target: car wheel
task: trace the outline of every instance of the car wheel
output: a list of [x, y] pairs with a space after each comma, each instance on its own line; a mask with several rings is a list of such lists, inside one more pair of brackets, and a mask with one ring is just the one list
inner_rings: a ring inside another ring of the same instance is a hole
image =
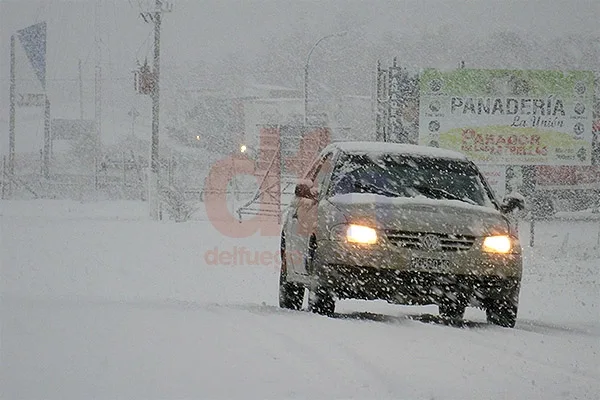
[[466, 307], [464, 304], [457, 302], [443, 302], [438, 305], [440, 317], [441, 316], [444, 318], [455, 320], [461, 320], [463, 319]]
[[301, 309], [304, 296], [304, 288], [302, 285], [292, 282], [287, 282], [287, 268], [285, 248], [285, 238], [282, 234], [280, 247], [281, 263], [279, 285], [279, 306], [286, 309], [299, 310]]
[[509, 328], [515, 327], [518, 308], [518, 306], [509, 301], [500, 299], [498, 300], [490, 300], [486, 306], [486, 312], [487, 322], [496, 325]]
[[309, 309], [311, 312], [323, 315], [332, 316], [335, 310], [335, 300], [333, 296], [327, 289], [323, 288], [318, 288], [313, 291], [311, 290], [309, 294]]
[[[308, 299], [308, 307], [311, 312], [330, 316], [334, 314], [335, 306], [335, 300], [332, 293], [328, 288], [322, 286], [318, 286], [310, 291]], [[317, 248], [317, 243], [315, 238], [313, 235], [309, 241], [309, 245], [305, 259], [305, 265], [306, 271], [310, 274], [314, 274], [315, 270], [314, 265], [314, 261]]]

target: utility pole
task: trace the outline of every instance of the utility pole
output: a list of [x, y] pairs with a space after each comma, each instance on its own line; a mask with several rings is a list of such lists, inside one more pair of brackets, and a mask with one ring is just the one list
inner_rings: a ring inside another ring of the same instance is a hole
[[96, 132], [95, 145], [97, 152], [99, 152], [101, 134], [102, 120], [102, 77], [101, 66], [98, 60], [95, 67], [95, 118]]
[[[306, 126], [308, 125], [308, 88], [309, 68], [309, 64], [308, 57], [304, 68], [304, 106], [303, 125]], [[312, 49], [311, 52], [312, 54]], [[310, 58], [310, 53], [309, 56]]]
[[148, 184], [150, 215], [153, 220], [160, 220], [159, 203], [159, 191], [160, 185], [159, 176], [160, 172], [159, 149], [159, 121], [160, 99], [160, 88], [159, 84], [160, 76], [160, 40], [161, 18], [163, 12], [168, 12], [172, 11], [172, 6], [165, 2], [164, 6], [162, 0], [155, 0], [155, 10], [151, 12], [140, 14], [146, 23], [150, 21], [154, 23], [154, 50], [152, 80], [152, 89], [151, 93], [152, 101], [152, 129], [150, 159], [150, 173], [148, 177]]
[[50, 163], [51, 145], [52, 147], [50, 132], [50, 102], [46, 93], [45, 97], [44, 120], [44, 137], [43, 160], [43, 174], [44, 178], [49, 179], [50, 171]]
[[[101, 151], [102, 123], [102, 82], [101, 59], [102, 57], [100, 45], [100, 34], [98, 24], [98, 18], [100, 3], [102, 2], [96, 1], [95, 6], [95, 62], [94, 85], [94, 118], [96, 131], [94, 139], [94, 176], [98, 176], [98, 165], [100, 165]], [[97, 184], [95, 189], [98, 189]]]
[[10, 63], [10, 82], [9, 97], [10, 101], [9, 110], [9, 145], [8, 168], [8, 175], [11, 180], [14, 174], [15, 154], [15, 88], [16, 84], [15, 73], [15, 38], [12, 34], [10, 44], [11, 48]]
[[152, 94], [152, 126], [151, 155], [150, 166], [152, 182], [152, 193], [153, 200], [151, 203], [151, 217], [155, 220], [160, 220], [159, 203], [159, 192], [160, 188], [159, 171], [160, 167], [159, 154], [159, 125], [160, 93], [159, 89], [160, 67], [160, 38], [161, 16], [160, 8], [162, 7], [161, 0], [156, 0], [154, 19], [154, 63], [153, 67], [154, 78]]

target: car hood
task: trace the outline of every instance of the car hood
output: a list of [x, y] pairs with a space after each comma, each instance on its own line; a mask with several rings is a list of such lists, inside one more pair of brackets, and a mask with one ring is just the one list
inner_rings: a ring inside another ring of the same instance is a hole
[[344, 216], [347, 222], [367, 225], [383, 229], [389, 229], [414, 232], [425, 232], [460, 235], [481, 236], [508, 234], [509, 230], [507, 220], [498, 210], [488, 207], [473, 205], [457, 200], [440, 200], [423, 197], [409, 198], [394, 198], [373, 194], [355, 193], [333, 196], [328, 199]]

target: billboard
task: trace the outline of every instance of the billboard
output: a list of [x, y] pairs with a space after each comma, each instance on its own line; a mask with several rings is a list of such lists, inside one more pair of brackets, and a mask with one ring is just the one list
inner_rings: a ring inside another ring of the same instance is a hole
[[479, 165], [479, 169], [486, 179], [488, 183], [499, 199], [501, 200], [505, 197], [506, 193], [506, 166], [502, 165]]
[[456, 150], [466, 154], [477, 164], [516, 165], [590, 165], [592, 144], [592, 112], [594, 88], [594, 74], [588, 71], [496, 70], [461, 69], [450, 71], [427, 69], [420, 75], [419, 144]]

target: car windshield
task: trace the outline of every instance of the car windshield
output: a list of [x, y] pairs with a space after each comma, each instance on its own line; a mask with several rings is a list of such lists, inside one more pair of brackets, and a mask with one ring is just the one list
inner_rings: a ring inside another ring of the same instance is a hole
[[343, 154], [333, 174], [331, 188], [332, 194], [362, 193], [369, 193], [378, 194], [390, 197], [412, 197], [423, 196], [434, 199], [457, 200], [476, 205], [489, 206], [493, 204], [476, 169], [468, 162], [457, 160], [409, 155], [385, 154]]

